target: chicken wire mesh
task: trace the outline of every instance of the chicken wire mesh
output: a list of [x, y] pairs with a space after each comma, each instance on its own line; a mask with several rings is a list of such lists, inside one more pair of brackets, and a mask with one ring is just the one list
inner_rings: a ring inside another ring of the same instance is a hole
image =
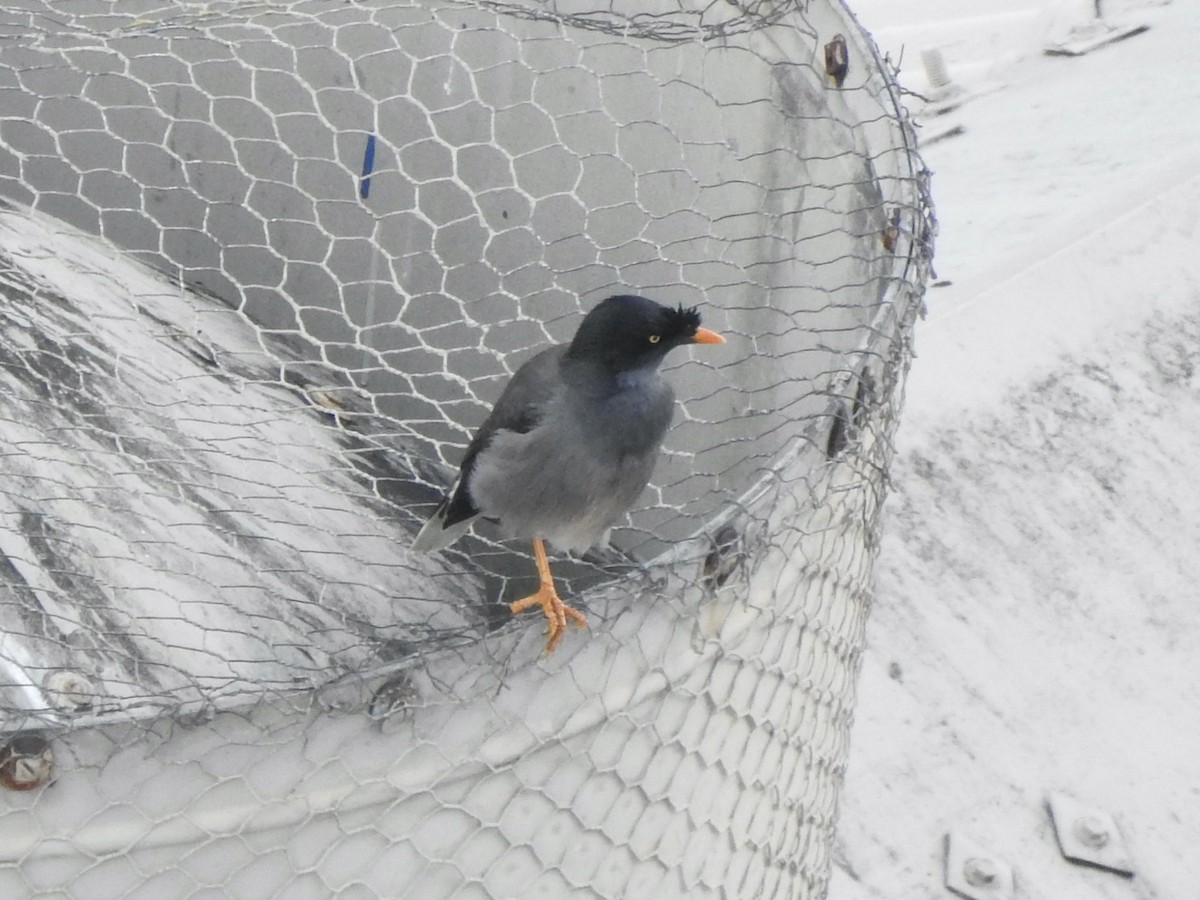
[[[843, 6], [816, 2], [232, 2], [25, 2], [0, 9], [0, 313], [0, 555], [0, 785], [0, 888], [6, 896], [121, 897], [822, 897], [891, 442], [932, 245], [926, 179], [889, 70]], [[441, 555], [407, 551], [505, 378], [542, 345], [566, 339], [596, 300], [632, 289], [667, 304], [695, 305], [729, 343], [668, 365], [680, 406], [651, 486], [605, 548], [553, 563], [562, 594], [590, 620], [542, 660], [540, 625], [506, 612], [533, 582], [527, 548], [500, 541], [486, 526]]]

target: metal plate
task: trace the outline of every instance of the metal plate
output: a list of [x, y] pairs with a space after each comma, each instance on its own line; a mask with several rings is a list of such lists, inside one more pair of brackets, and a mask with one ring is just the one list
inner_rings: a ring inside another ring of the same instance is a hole
[[1047, 804], [1063, 856], [1072, 861], [1098, 867], [1130, 878], [1134, 871], [1125, 841], [1112, 815], [1105, 810], [1084, 804], [1065, 794], [1056, 792], [1049, 795]]
[[994, 854], [959, 833], [951, 833], [946, 836], [945, 884], [948, 889], [969, 900], [1006, 900], [1013, 896], [1014, 878], [1011, 866]]

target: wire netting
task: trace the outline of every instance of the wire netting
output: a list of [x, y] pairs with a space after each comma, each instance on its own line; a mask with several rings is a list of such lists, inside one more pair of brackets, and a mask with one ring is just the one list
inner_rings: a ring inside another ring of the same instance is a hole
[[[888, 67], [844, 7], [823, 2], [521, 2], [29, 0], [0, 9], [0, 570], [0, 784], [0, 887], [7, 897], [822, 896], [889, 457], [932, 241], [926, 177]], [[514, 369], [549, 342], [566, 340], [594, 302], [630, 290], [667, 304], [695, 305], [729, 343], [668, 362], [680, 406], [651, 486], [605, 548], [552, 561], [562, 594], [590, 620], [543, 660], [541, 623], [506, 611], [535, 581], [529, 552], [484, 525], [444, 554], [413, 555], [407, 545], [453, 478], [465, 444]]]

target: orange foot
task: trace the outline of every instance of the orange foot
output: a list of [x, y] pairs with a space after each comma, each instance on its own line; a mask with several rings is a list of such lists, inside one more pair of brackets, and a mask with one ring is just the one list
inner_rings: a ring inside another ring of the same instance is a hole
[[548, 655], [552, 653], [562, 638], [568, 617], [579, 627], [586, 626], [586, 617], [577, 610], [563, 603], [552, 585], [542, 585], [536, 593], [511, 603], [510, 608], [514, 615], [534, 605], [540, 605], [547, 620], [547, 639], [544, 654]]
[[510, 604], [510, 609], [514, 615], [534, 605], [540, 605], [548, 623], [545, 655], [552, 653], [561, 639], [568, 617], [579, 627], [586, 625], [586, 619], [580, 612], [564, 604], [555, 591], [544, 544], [541, 539], [533, 539], [534, 555], [539, 577], [539, 590], [533, 594]]

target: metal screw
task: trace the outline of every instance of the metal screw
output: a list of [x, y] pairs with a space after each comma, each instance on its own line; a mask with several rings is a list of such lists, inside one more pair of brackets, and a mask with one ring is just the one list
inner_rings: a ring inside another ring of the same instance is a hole
[[945, 88], [953, 84], [943, 56], [940, 50], [936, 49], [922, 50], [921, 57], [926, 76], [931, 86], [936, 89]]
[[970, 857], [963, 863], [963, 876], [967, 883], [974, 887], [990, 888], [996, 885], [1000, 876], [999, 868], [994, 860], [984, 857]]
[[15, 791], [27, 791], [32, 790], [48, 782], [53, 772], [53, 753], [49, 741], [37, 734], [17, 734], [10, 739], [8, 743], [0, 747], [0, 785]]
[[1085, 816], [1078, 819], [1073, 826], [1074, 834], [1080, 842], [1094, 849], [1104, 848], [1111, 840], [1111, 836], [1105, 823], [1099, 816]]

